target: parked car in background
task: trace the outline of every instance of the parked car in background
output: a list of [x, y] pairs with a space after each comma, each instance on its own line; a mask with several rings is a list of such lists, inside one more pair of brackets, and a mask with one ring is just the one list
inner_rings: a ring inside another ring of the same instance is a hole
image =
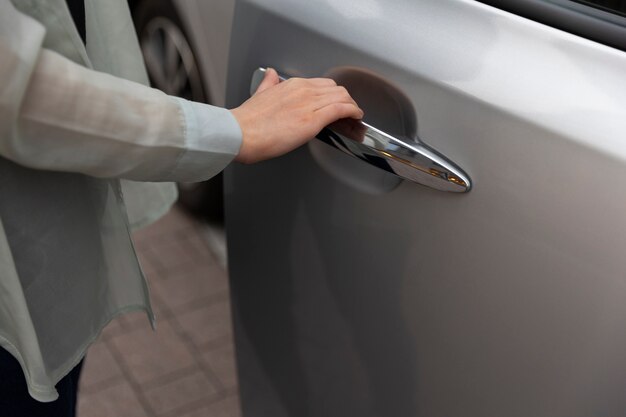
[[[224, 106], [229, 39], [234, 4], [232, 0], [212, 2], [205, 1], [185, 0], [174, 2], [170, 0], [130, 0], [129, 3], [150, 79], [152, 85], [169, 94], [192, 100], [220, 106]], [[216, 223], [223, 223], [223, 175], [220, 174], [210, 180], [202, 183], [179, 183], [179, 203], [191, 213]], [[199, 18], [205, 19], [209, 27], [202, 23]]]
[[219, 1], [181, 0], [175, 3], [198, 63], [200, 76], [217, 103], [235, 107], [248, 97], [262, 67], [274, 67], [285, 76], [332, 77], [348, 88], [365, 112], [370, 135], [361, 143], [352, 142], [338, 131], [324, 130], [323, 142], [316, 140], [284, 157], [250, 166], [235, 165], [226, 170], [225, 186], [230, 276], [242, 406], [245, 417], [347, 416], [550, 417], [624, 416], [626, 380], [626, 222], [622, 220], [626, 204], [626, 9], [625, 1], [517, 0], [253, 0]]

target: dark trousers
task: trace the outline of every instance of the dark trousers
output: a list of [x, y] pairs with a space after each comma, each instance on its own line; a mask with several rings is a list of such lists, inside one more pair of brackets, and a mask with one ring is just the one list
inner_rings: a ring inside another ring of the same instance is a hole
[[0, 348], [0, 416], [5, 417], [75, 417], [79, 378], [82, 366], [82, 362], [77, 366], [55, 386], [60, 396], [56, 401], [48, 403], [42, 403], [35, 400], [29, 395], [24, 375], [18, 361], [4, 349]]

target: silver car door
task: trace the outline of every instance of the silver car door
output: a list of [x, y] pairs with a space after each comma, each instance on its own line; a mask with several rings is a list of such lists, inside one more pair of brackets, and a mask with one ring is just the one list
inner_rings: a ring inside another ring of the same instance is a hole
[[366, 112], [365, 121], [388, 133], [411, 140], [419, 138], [465, 170], [474, 183], [469, 193], [448, 193], [402, 179], [316, 140], [282, 158], [249, 166], [236, 165], [227, 171], [225, 182], [229, 259], [241, 394], [244, 417], [284, 416], [553, 417], [625, 416], [626, 404], [626, 93], [626, 52], [474, 0], [237, 0], [228, 71], [227, 105], [236, 106], [248, 97], [252, 75], [258, 67], [272, 67], [288, 76], [331, 76], [349, 88]]

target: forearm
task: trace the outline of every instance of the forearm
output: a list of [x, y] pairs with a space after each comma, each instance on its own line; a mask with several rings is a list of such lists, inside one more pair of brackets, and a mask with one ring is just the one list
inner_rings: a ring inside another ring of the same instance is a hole
[[101, 177], [117, 177], [136, 180], [162, 181], [196, 181], [208, 178], [223, 168], [238, 152], [241, 136], [237, 123], [227, 110], [179, 100], [154, 89], [82, 67], [53, 52], [42, 50], [31, 78], [12, 134], [2, 142], [2, 155], [30, 168], [76, 172]]

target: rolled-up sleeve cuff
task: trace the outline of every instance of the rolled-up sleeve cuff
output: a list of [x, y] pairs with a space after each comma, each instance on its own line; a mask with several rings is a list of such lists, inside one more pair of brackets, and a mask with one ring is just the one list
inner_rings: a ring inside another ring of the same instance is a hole
[[222, 171], [235, 157], [239, 152], [242, 141], [242, 132], [236, 119], [229, 110], [201, 103], [193, 102], [176, 97], [172, 97], [180, 106], [185, 126], [185, 148], [181, 154], [171, 174], [172, 179], [179, 182], [193, 182], [207, 180]]

